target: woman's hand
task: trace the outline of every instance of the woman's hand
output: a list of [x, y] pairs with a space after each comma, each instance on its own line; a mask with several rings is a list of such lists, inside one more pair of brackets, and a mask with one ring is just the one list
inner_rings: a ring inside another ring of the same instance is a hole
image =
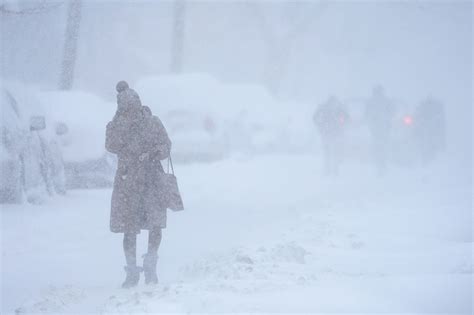
[[147, 152], [145, 153], [144, 153], [139, 156], [139, 161], [141, 161], [141, 162], [149, 159], [149, 153]]

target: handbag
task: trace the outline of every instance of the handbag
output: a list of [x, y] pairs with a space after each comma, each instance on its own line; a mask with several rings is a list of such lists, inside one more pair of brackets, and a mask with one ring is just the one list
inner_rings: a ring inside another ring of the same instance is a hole
[[[181, 195], [179, 191], [177, 180], [176, 176], [175, 176], [172, 162], [171, 153], [168, 159], [168, 168], [167, 172], [163, 174], [163, 185], [165, 204], [168, 209], [175, 211], [179, 211], [184, 210], [184, 207]], [[169, 172], [171, 168], [171, 173]]]

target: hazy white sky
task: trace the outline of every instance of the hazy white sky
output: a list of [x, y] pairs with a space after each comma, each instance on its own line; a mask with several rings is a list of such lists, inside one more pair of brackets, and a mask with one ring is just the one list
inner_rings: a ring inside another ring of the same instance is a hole
[[[282, 94], [306, 100], [317, 99], [329, 93], [363, 95], [375, 82], [383, 83], [396, 94], [416, 98], [435, 91], [441, 98], [469, 91], [472, 63], [472, 5], [469, 1], [437, 2], [402, 2], [340, 1], [324, 6], [314, 2], [291, 3], [287, 2], [245, 2], [189, 1], [186, 18], [184, 70], [192, 72], [210, 72], [222, 80], [231, 82], [260, 83], [262, 79], [262, 68], [268, 57], [267, 45], [254, 7], [258, 6], [273, 33], [282, 46], [291, 47], [287, 69], [283, 76]], [[120, 78], [126, 78], [132, 82], [144, 76], [167, 73], [169, 67], [172, 17], [171, 2], [123, 1], [84, 1], [84, 6], [78, 57], [76, 86], [108, 96], [107, 88]], [[66, 6], [62, 5], [42, 13], [31, 15], [2, 15], [2, 74], [54, 86], [57, 80], [61, 56]], [[293, 27], [298, 30], [289, 40], [286, 36]]]
[[[394, 97], [413, 103], [430, 94], [457, 104], [465, 104], [467, 110], [471, 108], [472, 64], [472, 3], [468, 1], [377, 2], [373, 1], [338, 1], [324, 5], [319, 2], [189, 1], [186, 13], [184, 52], [184, 72], [207, 72], [226, 82], [264, 84], [264, 69], [273, 59], [276, 67], [281, 66], [284, 70], [280, 73], [281, 95], [287, 98], [313, 102], [320, 101], [330, 94], [351, 97], [367, 95], [374, 84], [381, 82]], [[133, 83], [145, 76], [169, 73], [172, 17], [172, 3], [167, 1], [85, 1], [80, 34], [75, 87], [96, 93], [107, 98], [113, 97], [112, 89], [117, 80], [126, 79]], [[66, 6], [63, 4], [37, 14], [1, 16], [2, 76], [16, 78], [54, 88], [57, 84], [62, 53]], [[288, 51], [288, 58], [283, 60], [275, 58], [274, 51]], [[35, 6], [37, 2], [19, 0], [18, 8]], [[269, 46], [267, 32], [275, 38], [277, 45]], [[266, 34], [262, 27], [262, 16], [267, 26]]]

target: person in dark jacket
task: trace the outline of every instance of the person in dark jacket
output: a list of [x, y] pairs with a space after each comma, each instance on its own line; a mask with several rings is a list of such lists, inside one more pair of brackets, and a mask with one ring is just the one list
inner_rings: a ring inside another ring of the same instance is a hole
[[319, 105], [313, 117], [313, 120], [319, 131], [323, 147], [324, 155], [324, 174], [334, 176], [338, 174], [339, 165], [341, 160], [341, 148], [344, 131], [349, 117], [342, 104], [338, 101], [336, 97], [332, 96], [325, 102]]
[[365, 118], [368, 125], [372, 140], [372, 152], [377, 172], [379, 176], [383, 175], [386, 172], [390, 139], [391, 137], [392, 123], [395, 111], [394, 108], [394, 104], [388, 99], [382, 86], [375, 86], [373, 90], [372, 95], [366, 103], [365, 114]]
[[107, 124], [105, 148], [118, 156], [118, 165], [114, 181], [111, 205], [110, 228], [113, 233], [124, 233], [123, 247], [126, 260], [126, 279], [121, 287], [128, 288], [137, 285], [139, 281], [141, 268], [137, 266], [136, 257], [136, 239], [141, 230], [149, 230], [148, 247], [148, 252], [144, 255], [143, 268], [146, 284], [155, 284], [159, 281], [156, 274], [157, 254], [162, 235], [162, 229], [166, 227], [166, 210], [161, 182], [164, 173], [160, 161], [170, 156], [171, 142], [163, 125], [158, 117], [152, 115], [150, 109], [142, 105], [139, 96], [134, 90], [129, 88], [126, 82], [122, 81], [117, 84], [117, 98], [118, 108], [113, 120]]
[[446, 133], [445, 129], [446, 122], [444, 106], [442, 102], [430, 97], [421, 102], [416, 108], [414, 116], [414, 135], [418, 150], [423, 164], [427, 164], [435, 158], [437, 154], [443, 150], [445, 146]]

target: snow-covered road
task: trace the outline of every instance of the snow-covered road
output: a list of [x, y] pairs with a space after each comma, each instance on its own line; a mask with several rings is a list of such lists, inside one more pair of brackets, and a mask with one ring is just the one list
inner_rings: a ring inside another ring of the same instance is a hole
[[[208, 164], [178, 165], [177, 172], [187, 211], [170, 214], [161, 249], [158, 270], [161, 283], [155, 287], [140, 286], [131, 290], [120, 290], [124, 261], [121, 250], [121, 236], [108, 232], [108, 221], [111, 190], [70, 191], [66, 197], [57, 197], [44, 206], [2, 206], [2, 312], [100, 313], [131, 312], [429, 312], [470, 313], [472, 309], [472, 223], [470, 175], [462, 171], [462, 167], [440, 167], [438, 172], [429, 169], [412, 171], [397, 168], [384, 178], [376, 178], [369, 166], [346, 165], [338, 179], [321, 178], [319, 162], [311, 156], [269, 156], [250, 159], [234, 159]], [[141, 233], [139, 254], [144, 253], [146, 233]]]

